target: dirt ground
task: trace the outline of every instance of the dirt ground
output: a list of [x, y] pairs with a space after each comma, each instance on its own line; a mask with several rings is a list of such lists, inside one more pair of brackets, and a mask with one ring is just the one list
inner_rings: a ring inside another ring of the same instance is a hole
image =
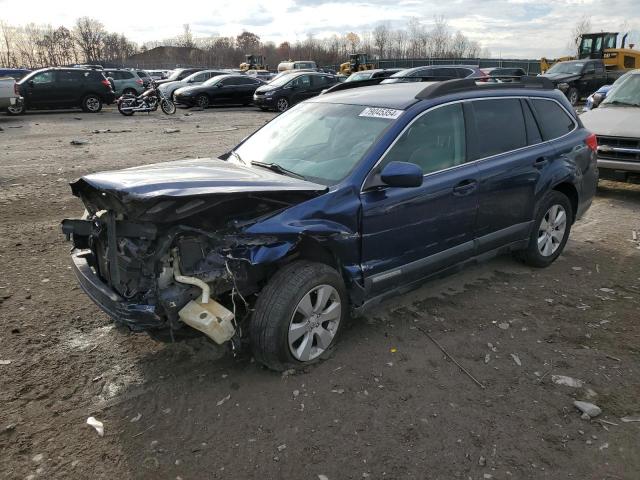
[[[0, 477], [10, 479], [375, 479], [640, 479], [640, 423], [625, 423], [620, 418], [640, 416], [640, 240], [633, 241], [633, 230], [640, 239], [640, 186], [603, 181], [589, 214], [575, 226], [564, 255], [549, 269], [535, 271], [505, 256], [431, 283], [351, 322], [332, 358], [302, 373], [283, 376], [199, 342], [161, 345], [144, 334], [131, 334], [116, 328], [80, 290], [69, 268], [68, 246], [59, 229], [60, 219], [82, 214], [81, 203], [69, 193], [68, 181], [85, 173], [161, 161], [219, 155], [273, 115], [249, 109], [215, 109], [166, 117], [159, 113], [125, 118], [111, 109], [95, 116], [78, 112], [29, 114], [15, 119], [0, 114], [0, 366]], [[585, 399], [603, 408], [597, 420], [582, 420], [572, 401]], [[423, 332], [428, 332], [486, 388], [478, 387]], [[566, 375], [585, 382], [581, 389], [556, 384], [553, 375]], [[104, 438], [84, 422], [90, 415], [104, 423]], [[88, 140], [85, 145], [70, 145], [72, 139]]]

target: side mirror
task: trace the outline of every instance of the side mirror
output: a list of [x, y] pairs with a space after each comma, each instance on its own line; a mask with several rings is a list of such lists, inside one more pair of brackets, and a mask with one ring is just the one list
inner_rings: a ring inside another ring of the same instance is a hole
[[593, 96], [593, 101], [592, 108], [597, 108], [604, 98], [603, 94], [599, 93], [595, 93]]
[[28, 83], [29, 86], [32, 87], [34, 86], [34, 81], [32, 80], [31, 79]]
[[412, 163], [406, 162], [392, 161], [384, 167], [380, 175], [381, 180], [387, 185], [392, 187], [407, 188], [422, 186], [423, 181], [423, 172], [420, 167]]
[[218, 88], [222, 88], [224, 85], [221, 83], [217, 83], [216, 86]]

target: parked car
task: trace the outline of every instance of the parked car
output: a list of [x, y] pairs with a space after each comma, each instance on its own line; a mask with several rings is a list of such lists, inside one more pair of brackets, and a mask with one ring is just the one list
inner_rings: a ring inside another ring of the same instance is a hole
[[109, 79], [113, 81], [112, 87], [117, 97], [119, 97], [125, 94], [129, 94], [138, 95], [144, 92], [145, 88], [144, 82], [134, 71], [125, 69], [108, 69], [103, 71], [104, 75]]
[[172, 332], [171, 339], [199, 329], [220, 344], [230, 340], [236, 349], [249, 344], [256, 360], [275, 370], [302, 367], [328, 356], [351, 312], [363, 312], [392, 295], [415, 288], [428, 279], [501, 253], [513, 252], [527, 264], [542, 268], [554, 262], [564, 249], [574, 222], [589, 208], [597, 186], [596, 137], [585, 129], [565, 97], [546, 81], [533, 79], [507, 90], [502, 84], [472, 85], [458, 81], [402, 84], [368, 87], [313, 98], [276, 117], [219, 159], [186, 160], [87, 175], [71, 184], [72, 192], [84, 202], [87, 210], [84, 220], [64, 219], [61, 229], [73, 239], [73, 268], [81, 286], [98, 305], [120, 323], [139, 331]]
[[165, 97], [168, 98], [173, 99], [174, 92], [180, 88], [199, 85], [212, 78], [221, 75], [227, 75], [228, 72], [221, 70], [203, 70], [194, 73], [181, 80], [164, 83], [159, 87]]
[[597, 108], [582, 114], [580, 118], [586, 126], [598, 136], [598, 166], [602, 177], [617, 180], [627, 181], [632, 177], [640, 177], [640, 70], [633, 70], [618, 81]]
[[600, 103], [604, 100], [611, 89], [616, 86], [620, 84], [626, 77], [632, 73], [632, 71], [624, 74], [616, 80], [613, 84], [609, 85], [605, 85], [601, 87], [595, 92], [588, 96], [585, 105], [584, 110], [587, 111], [598, 107]]
[[203, 109], [213, 105], [249, 105], [252, 101], [255, 90], [260, 86], [265, 84], [261, 80], [244, 75], [233, 75], [232, 74], [215, 76], [200, 85], [180, 88], [174, 92], [174, 96], [176, 103], [188, 106], [198, 106]]
[[524, 69], [520, 68], [502, 67], [494, 67], [490, 68], [481, 68], [482, 71], [488, 76], [487, 81], [491, 82], [504, 83], [508, 83], [518, 81], [522, 77], [527, 75]]
[[28, 69], [12, 68], [0, 68], [0, 78], [5, 78], [9, 77], [15, 80], [19, 80], [32, 71]]
[[336, 76], [314, 72], [301, 72], [280, 77], [257, 89], [253, 97], [253, 103], [263, 110], [272, 109], [281, 112], [285, 111], [291, 106], [300, 102], [318, 95], [324, 90], [337, 83]]
[[166, 78], [165, 71], [161, 70], [147, 70], [147, 72], [151, 78], [152, 80], [157, 81]]
[[562, 91], [573, 105], [577, 105], [580, 99], [594, 92], [607, 83], [611, 83], [623, 74], [617, 71], [613, 72], [607, 72], [604, 65], [603, 61], [598, 59], [593, 60], [587, 59], [582, 60], [567, 61], [555, 63], [546, 73], [541, 75], [553, 81], [557, 88]]
[[351, 74], [345, 81], [346, 82], [360, 81], [373, 79], [380, 78], [386, 78], [388, 77], [403, 70], [395, 67], [390, 69], [375, 69], [357, 72]]
[[9, 113], [14, 113], [20, 110], [23, 99], [18, 92], [15, 79], [8, 77], [0, 77], [0, 111], [6, 111]]
[[152, 81], [153, 80], [147, 71], [139, 69], [132, 69], [132, 71], [136, 73], [142, 80], [143, 82], [144, 88], [148, 88]]
[[433, 65], [429, 66], [418, 67], [402, 70], [392, 75], [388, 78], [383, 80], [382, 83], [387, 84], [405, 82], [420, 82], [425, 80], [432, 81], [442, 81], [463, 78], [474, 78], [485, 79], [488, 77], [478, 66], [456, 65]]
[[25, 99], [20, 108], [11, 113], [18, 114], [22, 113], [27, 109], [73, 108], [81, 107], [85, 112], [95, 113], [99, 112], [104, 104], [110, 104], [114, 102], [116, 97], [111, 84], [101, 71], [82, 68], [46, 68], [32, 72], [17, 82], [18, 93]]
[[173, 70], [169, 76], [166, 79], [160, 80], [156, 82], [158, 85], [169, 82], [182, 80], [195, 73], [206, 69], [204, 68], [178, 68]]
[[267, 70], [247, 70], [244, 75], [250, 76], [254, 78], [257, 78], [265, 82], [267, 82], [273, 79], [275, 75], [270, 72]]

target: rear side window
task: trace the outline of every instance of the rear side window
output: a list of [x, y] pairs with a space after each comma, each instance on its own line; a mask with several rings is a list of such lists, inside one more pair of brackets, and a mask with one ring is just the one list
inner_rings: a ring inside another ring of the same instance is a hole
[[527, 141], [528, 145], [534, 145], [542, 142], [542, 137], [538, 126], [530, 106], [526, 101], [522, 101], [522, 106], [524, 114], [527, 134]]
[[543, 139], [546, 141], [560, 137], [572, 131], [575, 125], [574, 121], [559, 104], [552, 100], [538, 99], [533, 99], [532, 102], [535, 112], [542, 134]]
[[476, 100], [471, 102], [476, 133], [472, 147], [472, 159], [484, 158], [525, 147], [527, 143], [524, 117], [519, 99], [493, 99], [491, 100]]
[[84, 72], [74, 71], [59, 71], [57, 78], [58, 81], [65, 84], [80, 83], [84, 80]]
[[465, 78], [473, 74], [474, 73], [473, 70], [465, 68], [457, 68], [456, 70], [459, 78]]
[[457, 103], [437, 108], [426, 113], [420, 117], [404, 132], [384, 158], [384, 164], [394, 161], [410, 162], [420, 166], [425, 174], [435, 172], [463, 164], [466, 160], [465, 128], [463, 110], [461, 104]]

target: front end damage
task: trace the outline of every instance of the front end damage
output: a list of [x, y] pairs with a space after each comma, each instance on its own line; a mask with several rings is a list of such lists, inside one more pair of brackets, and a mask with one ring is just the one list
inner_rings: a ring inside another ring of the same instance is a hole
[[218, 343], [233, 340], [232, 345], [239, 345], [243, 337], [243, 326], [250, 310], [250, 298], [259, 291], [282, 259], [295, 249], [300, 239], [299, 235], [246, 235], [247, 228], [288, 208], [320, 194], [320, 188], [294, 191], [211, 192], [207, 195], [140, 198], [130, 194], [98, 188], [81, 178], [72, 185], [73, 192], [82, 199], [87, 211], [82, 219], [67, 219], [62, 222], [62, 230], [73, 243], [72, 258], [73, 269], [81, 287], [96, 304], [116, 321], [138, 331], [169, 333], [171, 338], [180, 333], [195, 333], [187, 325], [203, 332]]

